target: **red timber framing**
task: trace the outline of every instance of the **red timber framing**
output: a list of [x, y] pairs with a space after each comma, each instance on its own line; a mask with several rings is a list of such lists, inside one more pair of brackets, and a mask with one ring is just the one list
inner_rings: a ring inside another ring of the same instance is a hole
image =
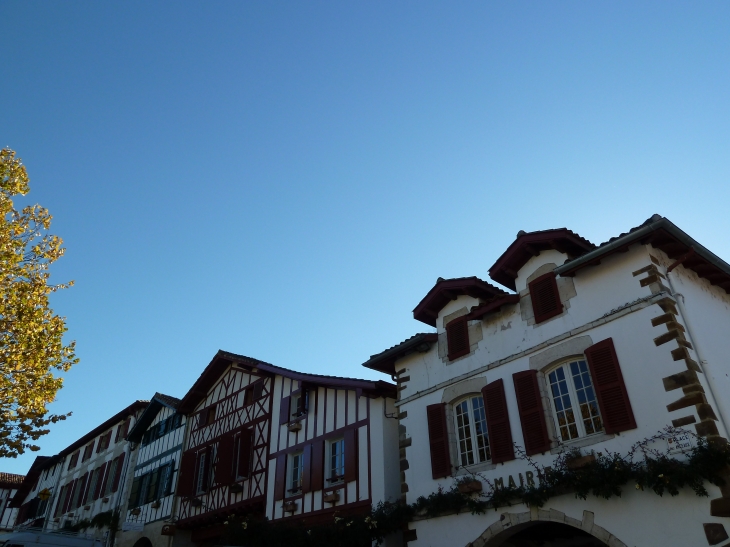
[[177, 493], [180, 498], [178, 527], [192, 529], [196, 536], [213, 533], [209, 526], [218, 526], [230, 514], [262, 513], [266, 492], [266, 464], [270, 434], [271, 392], [273, 381], [271, 375], [216, 356], [181, 402], [178, 409], [190, 417], [190, 432], [183, 454]]
[[[219, 534], [220, 525], [232, 514], [241, 515], [255, 513], [273, 519], [307, 517], [309, 521], [335, 512], [365, 511], [371, 506], [372, 476], [370, 469], [370, 418], [373, 399], [388, 397], [395, 399], [396, 386], [385, 382], [302, 374], [235, 354], [219, 352], [181, 403], [179, 409], [190, 417], [191, 429], [184, 449], [183, 468], [178, 484], [180, 507], [178, 527], [191, 529], [195, 538], [211, 538]], [[298, 490], [292, 490], [291, 465], [294, 454], [303, 470]], [[343, 452], [339, 476], [333, 476], [331, 460], [333, 443]], [[197, 415], [208, 410], [212, 405], [216, 408], [213, 422], [197, 427]], [[283, 504], [292, 502], [298, 508], [293, 511], [283, 511]], [[202, 471], [210, 478], [207, 489], [199, 478]], [[378, 406], [378, 418], [382, 418], [382, 407]], [[210, 462], [201, 459], [204, 453]]]

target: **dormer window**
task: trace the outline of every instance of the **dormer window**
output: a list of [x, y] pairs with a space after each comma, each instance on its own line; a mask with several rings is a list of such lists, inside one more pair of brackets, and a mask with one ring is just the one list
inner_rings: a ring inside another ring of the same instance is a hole
[[448, 359], [451, 361], [470, 353], [470, 346], [468, 330], [467, 316], [462, 316], [449, 322], [446, 327], [448, 350]]
[[557, 286], [556, 277], [553, 271], [541, 276], [529, 283], [529, 290], [532, 303], [533, 311], [536, 323], [540, 323], [562, 313], [563, 308]]

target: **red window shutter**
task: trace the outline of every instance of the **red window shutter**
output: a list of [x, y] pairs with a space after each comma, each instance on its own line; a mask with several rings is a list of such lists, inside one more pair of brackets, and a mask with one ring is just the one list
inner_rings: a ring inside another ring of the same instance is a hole
[[427, 406], [427, 416], [430, 450], [432, 473], [432, 477], [435, 479], [446, 477], [451, 474], [451, 465], [447, 429], [445, 409], [445, 404], [441, 403]]
[[122, 453], [117, 459], [117, 463], [111, 491], [115, 493], [118, 489], [122, 473], [123, 466], [125, 457], [125, 453]]
[[103, 463], [98, 469], [98, 475], [94, 491], [93, 499], [96, 500], [100, 497], [102, 490], [102, 485], [106, 468], [107, 463]]
[[252, 458], [253, 433], [252, 429], [245, 429], [241, 431], [239, 438], [238, 466], [238, 470], [237, 472], [239, 476], [246, 477], [250, 476], [251, 463]]
[[104, 464], [103, 470], [100, 476], [101, 487], [100, 492], [100, 496], [103, 496], [105, 493], [107, 484], [110, 479], [110, 474], [112, 470], [112, 460]]
[[73, 482], [68, 483], [62, 513], [66, 513], [69, 509], [72, 497], [73, 490], [75, 485], [76, 481], [71, 481]]
[[196, 455], [194, 451], [187, 451], [182, 454], [178, 472], [178, 482], [176, 495], [180, 496], [187, 497], [194, 495], [194, 485], [196, 461]]
[[94, 474], [93, 470], [88, 472], [87, 485], [86, 483], [85, 491], [81, 500], [81, 505], [85, 505], [89, 500], [92, 494], [91, 489], [91, 485]]
[[548, 436], [544, 410], [537, 379], [537, 370], [528, 370], [513, 374], [513, 379], [518, 406], [526, 453], [528, 456], [550, 450], [550, 441]]
[[303, 463], [302, 486], [302, 492], [304, 493], [312, 491], [311, 484], [311, 475], [312, 445], [308, 444], [303, 447]]
[[116, 427], [115, 443], [119, 441], [122, 428], [122, 424], [121, 424]]
[[597, 401], [601, 411], [605, 432], [610, 434], [632, 429], [637, 427], [616, 353], [612, 338], [608, 338], [586, 349], [585, 353], [596, 393]]
[[355, 429], [349, 429], [344, 432], [345, 468], [344, 482], [348, 482], [357, 480], [358, 474], [357, 430]]
[[84, 505], [87, 495], [87, 489], [89, 482], [89, 473], [87, 472], [81, 477], [81, 481], [80, 492], [78, 500], [78, 506]]
[[499, 463], [515, 459], [513, 442], [512, 438], [503, 380], [499, 379], [488, 384], [482, 389], [490, 448], [493, 463]]
[[287, 396], [281, 399], [280, 404], [280, 412], [279, 421], [280, 425], [289, 423], [290, 419], [290, 406], [291, 398]]
[[230, 485], [233, 481], [234, 438], [232, 434], [228, 434], [221, 437], [218, 443], [217, 454], [217, 461], [215, 471], [215, 483], [223, 485]]
[[311, 470], [310, 487], [311, 491], [323, 490], [324, 484], [324, 448], [325, 444], [323, 440], [319, 440], [312, 443], [311, 456]]
[[274, 490], [274, 500], [277, 501], [284, 499], [286, 487], [286, 468], [287, 454], [279, 454], [276, 459], [276, 470]]
[[558, 315], [563, 311], [563, 306], [561, 302], [554, 272], [550, 272], [541, 276], [529, 283], [529, 290], [536, 324]]
[[65, 494], [67, 487], [67, 485], [65, 485], [61, 487], [59, 497], [58, 495], [58, 500], [54, 513], [54, 517], [58, 517], [61, 513], [61, 511], [63, 506], [63, 502], [65, 498]]
[[468, 354], [470, 350], [467, 315], [455, 319], [448, 323], [446, 327], [448, 350], [448, 356], [449, 360], [453, 360], [457, 358]]

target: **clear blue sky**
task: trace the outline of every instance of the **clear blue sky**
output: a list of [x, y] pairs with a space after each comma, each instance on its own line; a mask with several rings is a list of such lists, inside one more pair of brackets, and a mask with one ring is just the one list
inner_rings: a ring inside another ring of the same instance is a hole
[[[131, 402], [159, 391], [181, 398], [219, 348], [306, 372], [373, 378], [378, 375], [359, 366], [370, 356], [428, 327], [413, 320], [411, 311], [439, 277], [486, 276], [488, 268], [520, 231], [567, 226], [598, 244], [659, 212], [728, 261], [730, 255], [728, 202], [730, 166], [730, 4], [718, 2], [330, 2], [3, 2], [0, 6], [2, 60], [0, 144], [17, 150], [31, 176], [31, 199], [51, 209], [54, 232], [65, 240], [68, 254], [54, 268], [55, 281], [76, 280], [76, 287], [53, 298], [54, 309], [68, 318], [69, 338], [77, 340], [80, 363], [69, 373], [52, 411], [75, 413], [41, 440], [42, 454], [52, 455]], [[0, 471], [25, 473], [35, 455], [0, 462]]]

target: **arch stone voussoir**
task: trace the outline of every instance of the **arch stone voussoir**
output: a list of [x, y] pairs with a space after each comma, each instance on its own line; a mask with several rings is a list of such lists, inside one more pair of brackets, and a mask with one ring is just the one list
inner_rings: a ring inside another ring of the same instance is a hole
[[594, 513], [590, 511], [583, 511], [582, 520], [575, 519], [566, 515], [562, 512], [555, 509], [544, 510], [532, 507], [529, 511], [516, 513], [507, 512], [500, 514], [500, 519], [487, 528], [479, 537], [466, 545], [466, 547], [489, 547], [493, 544], [497, 545], [510, 536], [528, 527], [530, 523], [541, 522], [557, 522], [584, 531], [602, 541], [609, 547], [629, 547], [606, 529], [594, 523]]

